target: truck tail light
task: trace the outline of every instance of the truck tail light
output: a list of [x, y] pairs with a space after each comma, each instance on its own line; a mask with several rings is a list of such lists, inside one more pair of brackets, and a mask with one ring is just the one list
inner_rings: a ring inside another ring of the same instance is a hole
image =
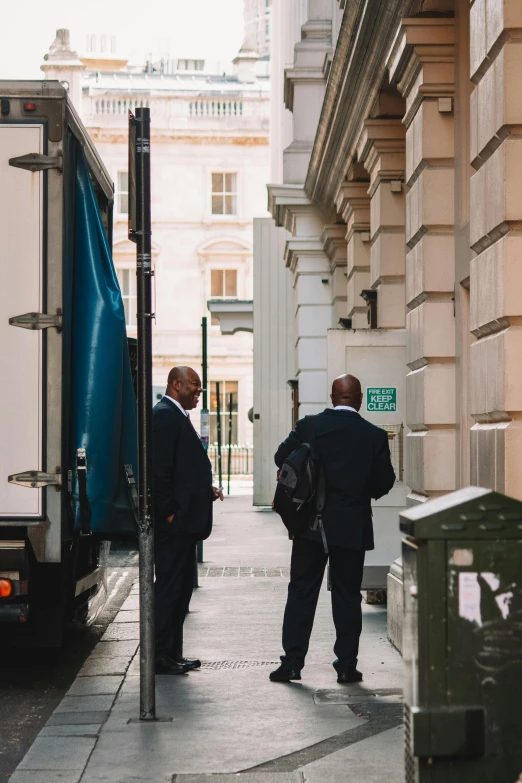
[[11, 596], [13, 592], [13, 585], [11, 580], [6, 578], [0, 578], [0, 598], [7, 598]]

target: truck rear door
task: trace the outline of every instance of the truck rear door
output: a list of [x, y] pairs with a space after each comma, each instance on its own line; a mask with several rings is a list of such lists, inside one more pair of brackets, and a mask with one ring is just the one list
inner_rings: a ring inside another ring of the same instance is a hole
[[0, 124], [0, 226], [2, 265], [2, 281], [0, 285], [0, 344], [2, 348], [2, 360], [0, 394], [0, 520], [39, 520], [45, 515], [43, 490], [9, 482], [9, 476], [27, 471], [42, 471], [45, 445], [45, 411], [43, 395], [47, 385], [45, 353], [45, 331], [10, 324], [9, 320], [27, 314], [44, 312], [45, 280], [44, 234], [45, 214], [44, 209], [43, 172], [32, 172], [11, 166], [8, 160], [30, 153], [44, 154], [44, 127], [40, 124], [13, 124]]

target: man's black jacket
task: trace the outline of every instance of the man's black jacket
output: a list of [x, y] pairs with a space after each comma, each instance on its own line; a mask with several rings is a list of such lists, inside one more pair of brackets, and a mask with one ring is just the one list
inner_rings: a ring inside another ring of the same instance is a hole
[[[171, 526], [174, 532], [194, 534], [202, 541], [209, 536], [212, 528], [212, 510], [213, 502], [211, 465], [200, 439], [190, 421], [174, 403], [164, 397], [153, 409], [153, 445], [154, 501], [155, 523], [158, 527]], [[169, 524], [166, 519], [174, 513], [174, 521]]]
[[[323, 520], [326, 537], [329, 544], [357, 550], [369, 550], [374, 548], [371, 499], [378, 499], [389, 492], [395, 481], [386, 431], [368, 422], [357, 413], [344, 410], [327, 409], [321, 413], [309, 418], [314, 427], [316, 452], [323, 464], [326, 478], [326, 498]], [[296, 428], [279, 447], [274, 458], [277, 466], [281, 467], [286, 457], [303, 442], [307, 442], [305, 420], [301, 419], [296, 423]], [[317, 533], [308, 532], [305, 537], [321, 540]]]

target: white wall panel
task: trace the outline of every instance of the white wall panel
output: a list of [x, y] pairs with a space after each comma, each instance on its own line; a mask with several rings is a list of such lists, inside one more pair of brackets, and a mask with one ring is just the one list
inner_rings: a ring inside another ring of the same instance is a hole
[[273, 457], [278, 445], [287, 435], [291, 428], [291, 391], [287, 381], [294, 377], [294, 345], [292, 303], [292, 276], [283, 261], [285, 242], [288, 235], [284, 229], [276, 227], [272, 219], [254, 219], [254, 412], [259, 418], [254, 420], [254, 505], [271, 504], [275, 487], [275, 468]]
[[2, 125], [0, 129], [0, 219], [2, 282], [0, 289], [0, 341], [2, 360], [2, 381], [0, 385], [0, 516], [9, 518], [26, 517], [39, 517], [42, 512], [42, 490], [16, 486], [8, 483], [8, 475], [25, 471], [42, 469], [42, 393], [43, 383], [42, 330], [33, 331], [9, 325], [9, 318], [27, 313], [42, 312], [43, 265], [42, 230], [43, 195], [42, 188], [42, 173], [32, 173], [9, 165], [10, 158], [32, 153], [42, 153], [43, 126]]

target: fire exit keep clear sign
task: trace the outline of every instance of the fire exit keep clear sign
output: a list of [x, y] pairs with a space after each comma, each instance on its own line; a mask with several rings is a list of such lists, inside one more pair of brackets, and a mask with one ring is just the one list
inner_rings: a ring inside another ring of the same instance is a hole
[[395, 412], [397, 403], [397, 391], [396, 387], [378, 388], [373, 387], [367, 388], [366, 399], [366, 407], [368, 412]]

